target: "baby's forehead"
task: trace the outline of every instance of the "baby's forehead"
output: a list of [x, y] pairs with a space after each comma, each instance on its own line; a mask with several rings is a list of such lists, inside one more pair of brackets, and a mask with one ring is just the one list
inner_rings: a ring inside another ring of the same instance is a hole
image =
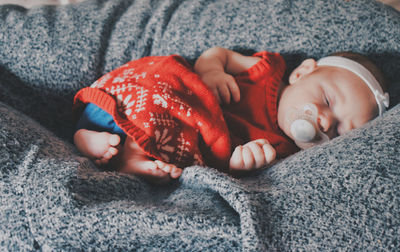
[[364, 92], [349, 92], [347, 95], [347, 100], [344, 100], [343, 108], [352, 119], [354, 126], [359, 127], [371, 120], [375, 118], [379, 115], [379, 109], [378, 105], [375, 100], [372, 93], [368, 89], [364, 89]]
[[365, 89], [369, 90], [372, 94], [378, 107], [379, 111], [379, 115], [382, 115], [383, 113], [389, 105], [389, 97], [388, 93], [384, 92], [380, 84], [372, 73], [365, 67], [361, 64], [353, 60], [344, 57], [336, 56], [329, 56], [321, 59], [317, 63], [318, 66], [330, 66], [344, 69], [352, 73], [358, 77], [362, 81], [357, 81], [357, 83], [362, 83], [361, 89]]

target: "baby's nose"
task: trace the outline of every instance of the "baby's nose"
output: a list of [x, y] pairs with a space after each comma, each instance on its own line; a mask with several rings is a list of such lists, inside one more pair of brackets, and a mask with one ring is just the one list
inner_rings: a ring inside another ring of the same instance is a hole
[[338, 120], [332, 115], [334, 114], [322, 114], [322, 113], [318, 115], [318, 124], [320, 128], [321, 131], [328, 135], [330, 139], [331, 139], [338, 136], [337, 128], [338, 122]]

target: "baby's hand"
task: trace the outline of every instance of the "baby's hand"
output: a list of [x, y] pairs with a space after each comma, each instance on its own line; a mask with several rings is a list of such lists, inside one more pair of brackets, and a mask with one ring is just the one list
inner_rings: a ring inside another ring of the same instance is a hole
[[249, 142], [242, 146], [237, 146], [234, 151], [230, 159], [229, 168], [231, 172], [240, 171], [248, 171], [261, 168], [269, 164], [276, 159], [276, 152], [272, 145], [265, 139], [258, 139]]
[[204, 73], [201, 77], [202, 81], [208, 86], [216, 97], [219, 103], [223, 103], [228, 104], [230, 103], [232, 99], [237, 103], [240, 99], [240, 91], [238, 86], [233, 76], [222, 71], [217, 70], [211, 71]]

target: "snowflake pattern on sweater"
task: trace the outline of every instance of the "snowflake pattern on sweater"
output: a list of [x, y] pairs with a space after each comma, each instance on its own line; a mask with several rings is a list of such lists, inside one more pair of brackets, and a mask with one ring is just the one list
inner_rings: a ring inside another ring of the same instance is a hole
[[217, 100], [200, 79], [191, 69], [188, 63], [180, 56], [173, 55], [171, 56], [152, 56], [129, 62], [100, 78], [89, 87], [81, 89], [76, 95], [74, 101], [74, 108], [76, 109], [85, 103], [94, 103], [113, 116], [115, 122], [151, 157], [182, 167], [195, 164], [204, 165], [206, 161], [203, 154], [211, 155], [211, 159], [207, 157], [207, 163], [226, 164], [230, 156], [230, 139], [226, 124]]

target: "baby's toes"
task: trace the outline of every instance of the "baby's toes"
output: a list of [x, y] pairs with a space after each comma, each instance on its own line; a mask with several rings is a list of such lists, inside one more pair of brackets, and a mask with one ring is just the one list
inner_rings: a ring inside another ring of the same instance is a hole
[[118, 149], [114, 147], [110, 147], [108, 151], [109, 154], [110, 152], [111, 156], [114, 156], [118, 154]]
[[95, 160], [94, 159], [94, 163], [98, 166], [103, 166], [108, 164], [109, 160], [109, 159], [103, 157]]
[[178, 178], [181, 174], [182, 173], [182, 169], [178, 168], [174, 165], [163, 162], [159, 160], [155, 160], [154, 162], [156, 163], [159, 169], [165, 172], [170, 174], [170, 177], [174, 179]]
[[102, 166], [102, 163], [100, 159], [96, 159], [92, 161], [98, 166]]
[[182, 173], [183, 170], [182, 169], [175, 166], [173, 166], [171, 171], [170, 174], [171, 178], [175, 179], [180, 177]]
[[109, 149], [106, 153], [105, 152], [101, 158], [103, 159], [107, 159], [107, 160], [111, 159], [113, 155], [112, 154], [110, 151]]
[[159, 169], [167, 173], [170, 173], [172, 168], [172, 165], [171, 165], [159, 160], [156, 160], [154, 161]]
[[110, 146], [114, 146], [114, 147], [118, 145], [119, 145], [121, 140], [119, 135], [115, 134], [114, 134], [110, 135], [110, 136], [108, 140], [108, 144], [109, 142]]
[[118, 149], [114, 147], [110, 147], [106, 153], [104, 153], [104, 156], [103, 154], [102, 159], [110, 160], [112, 157], [118, 154]]

